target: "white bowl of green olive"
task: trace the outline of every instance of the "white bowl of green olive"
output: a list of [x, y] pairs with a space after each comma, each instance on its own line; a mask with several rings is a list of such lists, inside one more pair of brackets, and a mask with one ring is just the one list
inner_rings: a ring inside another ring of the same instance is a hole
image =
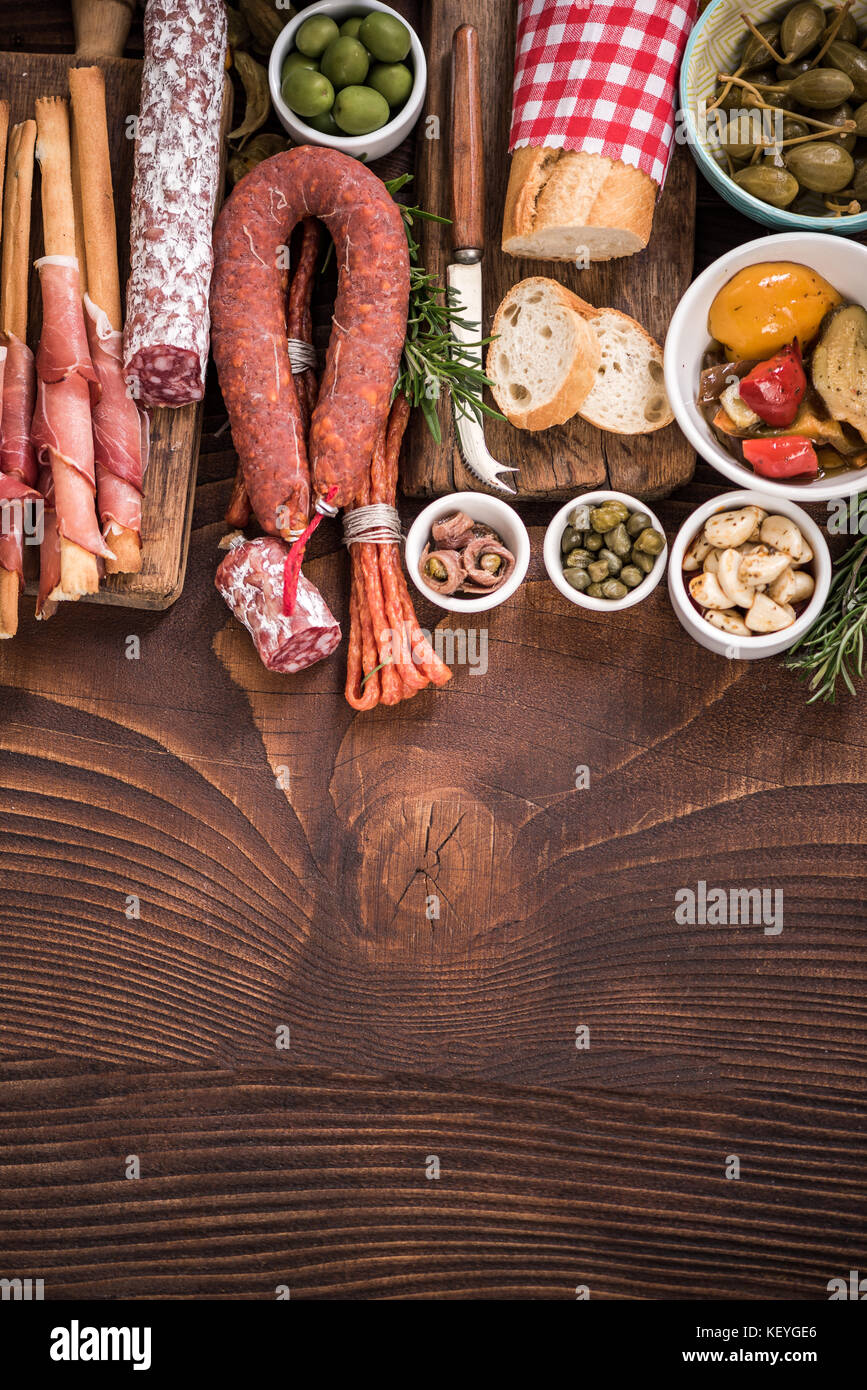
[[666, 567], [667, 545], [662, 525], [647, 505], [626, 494], [608, 489], [584, 494], [564, 505], [555, 515], [546, 531], [543, 554], [547, 572], [552, 582], [565, 597], [577, 605], [594, 611], [609, 612], [626, 609], [644, 600], [659, 583]]

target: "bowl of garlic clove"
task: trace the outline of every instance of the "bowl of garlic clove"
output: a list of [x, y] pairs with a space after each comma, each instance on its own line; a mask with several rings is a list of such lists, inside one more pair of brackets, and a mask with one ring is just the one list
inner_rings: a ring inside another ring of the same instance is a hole
[[828, 594], [832, 572], [829, 548], [820, 528], [805, 511], [794, 503], [750, 489], [717, 496], [691, 514], [671, 546], [668, 573], [669, 596], [681, 625], [706, 649], [732, 659], [755, 659], [775, 655], [793, 645], [819, 616]]

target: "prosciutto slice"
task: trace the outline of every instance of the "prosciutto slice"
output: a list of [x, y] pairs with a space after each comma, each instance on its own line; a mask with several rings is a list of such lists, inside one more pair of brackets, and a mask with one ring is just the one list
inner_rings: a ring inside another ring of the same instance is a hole
[[112, 329], [107, 314], [85, 294], [84, 301], [87, 335], [98, 386], [93, 393], [92, 418], [96, 485], [99, 514], [105, 536], [113, 529], [124, 527], [141, 534], [141, 498], [143, 477], [147, 464], [149, 444], [149, 418], [129, 395], [123, 374], [122, 355], [122, 332]]
[[0, 566], [8, 571], [17, 573], [21, 586], [23, 582], [23, 508], [40, 500], [34, 485], [37, 479], [36, 455], [29, 435], [35, 395], [35, 368], [33, 356], [26, 344], [13, 335], [7, 335], [8, 346], [0, 349], [0, 507]]
[[82, 311], [79, 267], [76, 257], [46, 256], [34, 262], [39, 273], [42, 298], [43, 322], [36, 362], [38, 376], [43, 381], [54, 383], [76, 374], [90, 382], [96, 382], [97, 378], [91, 359]]
[[41, 459], [47, 457], [51, 465], [58, 532], [60, 536], [77, 544], [94, 555], [108, 558], [111, 554], [100, 533], [94, 509], [95, 485], [95, 469], [89, 386], [86, 380], [77, 374], [57, 382], [39, 381], [37, 410], [33, 430]]

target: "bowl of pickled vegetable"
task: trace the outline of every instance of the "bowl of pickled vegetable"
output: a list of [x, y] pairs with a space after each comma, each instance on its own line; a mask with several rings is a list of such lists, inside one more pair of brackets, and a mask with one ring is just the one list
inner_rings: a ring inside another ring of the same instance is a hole
[[546, 531], [543, 556], [548, 576], [562, 594], [572, 602], [592, 610], [609, 612], [628, 608], [642, 601], [656, 587], [665, 569], [667, 546], [664, 531], [658, 519], [645, 504], [623, 493], [604, 490], [585, 494], [566, 504], [556, 513]]
[[853, 234], [867, 229], [867, 0], [825, 0], [712, 0], [694, 27], [685, 51], [680, 80], [681, 118], [690, 147], [702, 173], [727, 202], [752, 219], [775, 229], [804, 229]]
[[322, 0], [302, 10], [284, 27], [272, 50], [269, 63], [269, 83], [273, 105], [282, 124], [296, 143], [328, 146], [368, 162], [393, 151], [408, 135], [419, 116], [426, 88], [426, 64], [422, 46], [415, 32], [393, 9], [377, 0]]
[[867, 249], [859, 241], [803, 232], [764, 237], [734, 249], [709, 266], [686, 291], [672, 318], [664, 349], [665, 387], [679, 427], [704, 459], [738, 486], [759, 487], [768, 494], [809, 503], [849, 496], [867, 487]]

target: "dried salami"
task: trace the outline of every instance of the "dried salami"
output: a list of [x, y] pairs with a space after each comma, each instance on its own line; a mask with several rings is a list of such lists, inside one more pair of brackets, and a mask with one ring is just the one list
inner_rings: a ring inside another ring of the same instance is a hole
[[225, 7], [219, 0], [148, 0], [144, 21], [145, 51], [140, 112], [137, 123], [130, 242], [131, 271], [127, 287], [124, 368], [132, 396], [148, 405], [181, 406], [202, 398], [209, 343], [209, 292], [213, 265], [212, 228], [220, 171], [220, 133], [227, 31]]
[[214, 583], [234, 614], [249, 629], [261, 660], [269, 670], [290, 674], [302, 670], [331, 654], [340, 643], [341, 630], [319, 591], [303, 574], [299, 575], [294, 612], [288, 617], [283, 611], [283, 589], [284, 567], [289, 547], [277, 538], [264, 537], [251, 541], [234, 542], [217, 570]]

